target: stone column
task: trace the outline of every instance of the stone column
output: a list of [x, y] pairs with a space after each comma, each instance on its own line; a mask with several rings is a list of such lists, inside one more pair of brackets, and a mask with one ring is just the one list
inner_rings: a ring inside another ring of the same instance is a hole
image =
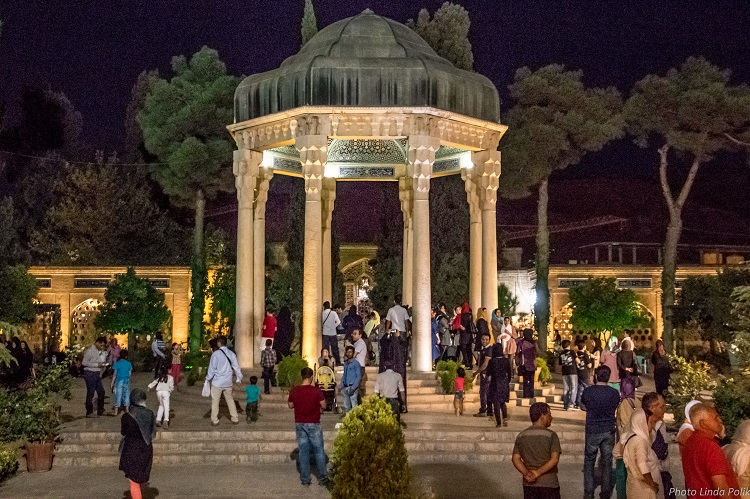
[[489, 315], [497, 307], [498, 303], [497, 237], [496, 206], [500, 172], [500, 153], [495, 150], [486, 150], [472, 153], [472, 161], [475, 169], [481, 207], [482, 225], [482, 306], [486, 308]]
[[404, 220], [403, 243], [402, 290], [402, 304], [407, 305], [413, 305], [413, 295], [412, 291], [413, 277], [413, 261], [414, 257], [413, 242], [413, 195], [412, 178], [407, 176], [399, 178], [399, 197]]
[[412, 367], [419, 371], [430, 372], [432, 367], [431, 344], [431, 298], [429, 208], [429, 196], [430, 180], [436, 151], [440, 146], [439, 138], [423, 135], [411, 135], [408, 139], [408, 155], [407, 174], [412, 180], [413, 204], [412, 226], [413, 230], [413, 254], [412, 321], [413, 325], [412, 338]]
[[336, 178], [323, 178], [322, 205], [322, 297], [323, 301], [332, 301], [332, 231], [332, 216], [336, 195]]
[[302, 355], [311, 365], [316, 361], [321, 347], [322, 279], [322, 201], [323, 177], [327, 156], [327, 135], [301, 135], [296, 138], [296, 147], [299, 152], [306, 192], [304, 258], [302, 336]]
[[262, 153], [246, 149], [234, 151], [233, 169], [238, 201], [236, 288], [235, 350], [241, 368], [252, 368], [254, 363], [255, 349], [253, 334], [254, 280], [253, 273], [254, 263], [253, 206], [257, 175], [262, 161]]
[[469, 273], [469, 303], [474, 315], [482, 303], [482, 216], [481, 211], [476, 167], [471, 169], [463, 168], [461, 174], [465, 184], [465, 188], [470, 214], [470, 250]]
[[260, 168], [256, 184], [256, 195], [254, 210], [254, 229], [253, 233], [254, 243], [254, 336], [255, 343], [260, 341], [265, 313], [265, 273], [266, 269], [265, 262], [265, 221], [266, 205], [270, 181], [273, 176], [273, 171], [264, 168]]

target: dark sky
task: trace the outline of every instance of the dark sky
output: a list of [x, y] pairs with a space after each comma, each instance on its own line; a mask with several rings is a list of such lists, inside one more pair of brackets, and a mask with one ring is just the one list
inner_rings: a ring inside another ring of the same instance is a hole
[[[171, 56], [195, 53], [203, 44], [217, 49], [232, 73], [246, 75], [273, 69], [300, 48], [299, 22], [304, 0], [101, 0], [52, 2], [48, 0], [8, 0], [0, 2], [0, 18], [4, 24], [0, 44], [0, 97], [11, 105], [11, 118], [18, 112], [13, 106], [23, 85], [47, 82], [67, 95], [84, 117], [84, 141], [96, 148], [111, 150], [121, 147], [125, 112], [136, 76], [144, 70], [157, 68], [168, 75]], [[732, 69], [735, 83], [750, 82], [750, 2], [742, 1], [548, 1], [495, 1], [459, 0], [469, 10], [472, 22], [470, 37], [475, 55], [475, 69], [493, 80], [505, 101], [515, 69], [527, 65], [535, 69], [548, 63], [562, 63], [573, 69], [582, 69], [588, 85], [616, 85], [623, 93], [647, 73], [662, 73], [693, 55], [702, 55], [719, 66]], [[656, 186], [654, 151], [640, 151], [626, 138], [557, 177], [562, 181], [611, 177], [613, 189], [618, 189], [618, 178], [629, 177]], [[694, 200], [716, 204], [727, 209], [750, 208], [746, 194], [750, 186], [745, 158], [728, 158], [711, 174], [700, 173]], [[370, 8], [375, 12], [402, 22], [416, 15], [423, 6], [434, 12], [444, 0], [314, 0], [320, 27]], [[605, 205], [593, 216], [609, 213]]]

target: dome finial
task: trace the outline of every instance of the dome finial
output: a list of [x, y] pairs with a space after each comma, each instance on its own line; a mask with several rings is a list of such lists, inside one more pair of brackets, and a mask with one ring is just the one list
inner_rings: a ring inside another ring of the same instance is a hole
[[365, 8], [367, 9], [363, 10], [362, 14], [374, 14], [374, 12], [369, 8]]

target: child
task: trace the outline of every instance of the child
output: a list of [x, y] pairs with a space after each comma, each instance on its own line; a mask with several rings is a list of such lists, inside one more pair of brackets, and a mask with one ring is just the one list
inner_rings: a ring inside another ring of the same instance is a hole
[[125, 406], [125, 412], [127, 412], [130, 405], [130, 381], [132, 370], [132, 364], [127, 360], [128, 356], [128, 351], [124, 349], [120, 350], [118, 359], [112, 367], [113, 371], [111, 386], [114, 396], [114, 415], [117, 416], [121, 405]]
[[178, 385], [180, 377], [182, 350], [181, 346], [177, 343], [173, 343], [171, 351], [172, 355], [171, 364], [171, 374], [174, 379], [175, 388]]
[[265, 348], [261, 354], [262, 377], [264, 380], [264, 394], [270, 394], [270, 385], [277, 386], [274, 377], [274, 370], [277, 358], [276, 353], [272, 348], [273, 341], [270, 337], [265, 342]]
[[157, 397], [159, 404], [156, 419], [156, 426], [161, 427], [163, 418], [164, 426], [167, 430], [169, 427], [170, 395], [174, 388], [174, 380], [173, 376], [169, 374], [167, 363], [162, 363], [157, 378], [148, 385], [149, 390], [156, 387]]
[[455, 381], [454, 406], [456, 416], [459, 416], [463, 414], [464, 404], [464, 399], [465, 369], [460, 367], [459, 367], [457, 371], [457, 376]]
[[252, 376], [249, 378], [250, 384], [245, 389], [247, 395], [246, 412], [246, 421], [249, 425], [250, 422], [256, 422], [258, 418], [258, 413], [260, 390], [257, 386], [258, 376]]

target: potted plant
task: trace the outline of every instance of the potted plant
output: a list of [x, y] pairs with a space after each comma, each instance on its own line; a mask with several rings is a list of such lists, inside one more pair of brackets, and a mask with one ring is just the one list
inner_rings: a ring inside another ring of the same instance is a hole
[[49, 402], [49, 394], [44, 387], [34, 386], [26, 391], [19, 399], [12, 417], [16, 422], [20, 437], [25, 441], [27, 468], [29, 472], [49, 471], [52, 467], [55, 443], [59, 435], [60, 416]]

